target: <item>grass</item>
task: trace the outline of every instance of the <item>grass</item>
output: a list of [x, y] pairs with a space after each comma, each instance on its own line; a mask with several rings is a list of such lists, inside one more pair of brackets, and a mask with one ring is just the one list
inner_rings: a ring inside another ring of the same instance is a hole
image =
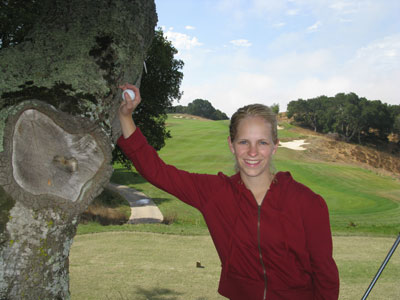
[[[111, 299], [120, 300], [124, 299], [145, 300], [179, 300], [183, 299], [208, 300], [224, 299], [217, 292], [220, 269], [220, 263], [215, 249], [209, 236], [188, 236], [133, 232], [109, 232], [100, 234], [80, 235], [76, 236], [70, 253], [70, 288], [72, 300], [106, 300]], [[341, 280], [340, 299], [347, 300], [360, 299], [366, 290], [388, 252], [394, 242], [394, 238], [334, 236], [334, 257], [338, 266]], [[398, 299], [400, 288], [398, 284], [398, 275], [400, 271], [400, 254], [395, 252], [372, 291], [368, 299], [380, 299], [391, 300]], [[204, 268], [196, 268], [196, 262], [200, 262]]]
[[290, 150], [281, 148], [280, 155], [276, 159], [276, 164], [280, 170], [290, 170], [295, 179], [305, 184], [324, 197], [328, 205], [330, 213], [332, 227], [334, 232], [349, 233], [360, 233], [383, 234], [396, 235], [400, 230], [400, 182], [391, 177], [379, 175], [371, 171], [354, 166], [321, 162], [308, 161], [300, 158], [292, 159], [299, 155]]
[[[329, 162], [317, 161], [306, 152], [296, 151], [284, 148], [279, 148], [275, 160], [276, 169], [284, 171], [289, 170], [294, 178], [323, 196], [327, 203], [330, 211], [332, 228], [335, 233], [346, 234], [372, 234], [395, 235], [400, 231], [400, 182], [391, 177], [381, 175], [354, 165], [336, 164]], [[166, 147], [160, 151], [160, 156], [167, 162], [192, 172], [216, 173], [221, 171], [227, 174], [233, 174], [233, 159], [227, 145], [228, 122], [187, 120], [170, 118], [168, 122], [173, 138], [167, 141]], [[292, 125], [285, 123], [283, 130], [279, 130], [279, 137], [283, 139], [307, 138], [302, 134], [298, 133]]]
[[[319, 161], [306, 151], [296, 151], [280, 147], [275, 157], [276, 170], [290, 171], [293, 177], [324, 197], [329, 208], [333, 233], [343, 235], [388, 235], [393, 236], [400, 232], [400, 182], [392, 177], [381, 175], [357, 166], [329, 162]], [[215, 174], [221, 171], [228, 175], [233, 174], [234, 159], [227, 146], [228, 126], [228, 121], [213, 121], [177, 119], [170, 116], [167, 121], [168, 128], [174, 138], [167, 140], [166, 145], [158, 154], [168, 163], [192, 172]], [[209, 234], [202, 216], [197, 210], [181, 202], [175, 198], [151, 185], [139, 175], [117, 164], [111, 180], [117, 183], [128, 185], [143, 192], [148, 196], [154, 199], [164, 216], [173, 216], [174, 223], [170, 225], [129, 226], [121, 229], [181, 234]], [[283, 123], [284, 130], [279, 130], [279, 137], [287, 139], [306, 138], [304, 133], [299, 134], [291, 124]], [[78, 233], [103, 231], [106, 229], [96, 229], [93, 224], [79, 226]], [[111, 227], [106, 230], [117, 230]]]
[[[202, 216], [198, 211], [148, 183], [139, 175], [117, 164], [111, 181], [133, 187], [154, 199], [164, 216], [168, 216], [175, 221], [170, 225], [154, 224], [103, 226], [93, 222], [79, 225], [70, 256], [71, 299], [136, 299], [169, 300], [190, 299], [201, 300], [224, 299], [217, 294], [220, 264]], [[392, 177], [384, 176], [358, 166], [319, 161], [306, 152], [279, 148], [275, 160], [276, 170], [289, 170], [295, 179], [305, 184], [324, 197], [329, 207], [334, 238], [334, 257], [338, 265], [341, 280], [340, 299], [360, 299], [385, 257], [400, 230], [400, 182]], [[176, 119], [169, 117], [168, 126], [173, 136], [159, 153], [166, 162], [192, 172], [215, 174], [219, 171], [233, 175], [234, 160], [227, 145], [228, 125], [227, 121], [209, 121]], [[368, 299], [397, 299], [400, 292], [398, 277], [400, 270], [399, 248], [391, 259], [371, 293]], [[284, 129], [279, 131], [280, 138], [289, 140], [308, 137], [300, 134], [289, 124], [284, 124]], [[201, 262], [206, 268], [195, 268], [196, 261]]]

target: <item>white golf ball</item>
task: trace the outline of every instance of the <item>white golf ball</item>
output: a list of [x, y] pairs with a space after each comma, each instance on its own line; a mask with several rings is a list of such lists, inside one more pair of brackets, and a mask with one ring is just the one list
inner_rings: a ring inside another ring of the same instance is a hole
[[132, 101], [135, 99], [135, 95], [134, 91], [130, 89], [125, 89], [127, 90], [124, 90], [122, 94], [122, 98], [125, 100], [128, 100], [126, 99], [125, 98], [125, 94], [127, 93], [130, 97]]

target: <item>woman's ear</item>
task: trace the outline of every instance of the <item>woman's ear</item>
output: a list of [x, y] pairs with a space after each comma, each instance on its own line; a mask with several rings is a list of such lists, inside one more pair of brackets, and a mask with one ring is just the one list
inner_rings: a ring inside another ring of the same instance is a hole
[[235, 152], [233, 144], [231, 140], [231, 138], [229, 135], [228, 137], [227, 141], [228, 139], [228, 144], [230, 149], [233, 155], [234, 153], [235, 155]]
[[273, 156], [275, 154], [278, 148], [280, 142], [279, 139], [278, 139], [274, 145], [274, 148], [272, 154]]

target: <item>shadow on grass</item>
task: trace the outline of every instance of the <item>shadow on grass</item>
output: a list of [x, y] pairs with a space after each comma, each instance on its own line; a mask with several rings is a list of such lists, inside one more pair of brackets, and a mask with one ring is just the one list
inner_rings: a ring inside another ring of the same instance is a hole
[[170, 289], [163, 288], [145, 289], [141, 288], [137, 288], [136, 294], [145, 297], [145, 299], [154, 300], [176, 300], [178, 296], [183, 295], [182, 293], [177, 292]]
[[[163, 288], [145, 289], [141, 288], [137, 288], [136, 294], [145, 298], [145, 299], [152, 300], [175, 300], [179, 299], [177, 297], [181, 296], [184, 294], [172, 290], [170, 289]], [[196, 300], [208, 300], [208, 299], [204, 297], [199, 297], [201, 298], [196, 298]]]
[[137, 173], [138, 172], [131, 171], [125, 168], [122, 168], [118, 169], [114, 169], [114, 171], [111, 178], [110, 182], [121, 184], [121, 185], [138, 184], [147, 182], [144, 178]]
[[156, 205], [160, 205], [160, 204], [169, 202], [173, 200], [172, 198], [152, 198], [152, 199]]

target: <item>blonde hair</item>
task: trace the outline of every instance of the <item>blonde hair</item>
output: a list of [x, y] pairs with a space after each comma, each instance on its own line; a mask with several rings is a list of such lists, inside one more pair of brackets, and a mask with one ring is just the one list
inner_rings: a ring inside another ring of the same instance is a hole
[[230, 137], [232, 142], [235, 140], [240, 122], [244, 119], [248, 117], [260, 117], [264, 119], [268, 123], [271, 125], [271, 133], [274, 144], [278, 144], [277, 123], [276, 115], [271, 108], [265, 105], [261, 104], [251, 104], [238, 109], [232, 116], [229, 127]]

